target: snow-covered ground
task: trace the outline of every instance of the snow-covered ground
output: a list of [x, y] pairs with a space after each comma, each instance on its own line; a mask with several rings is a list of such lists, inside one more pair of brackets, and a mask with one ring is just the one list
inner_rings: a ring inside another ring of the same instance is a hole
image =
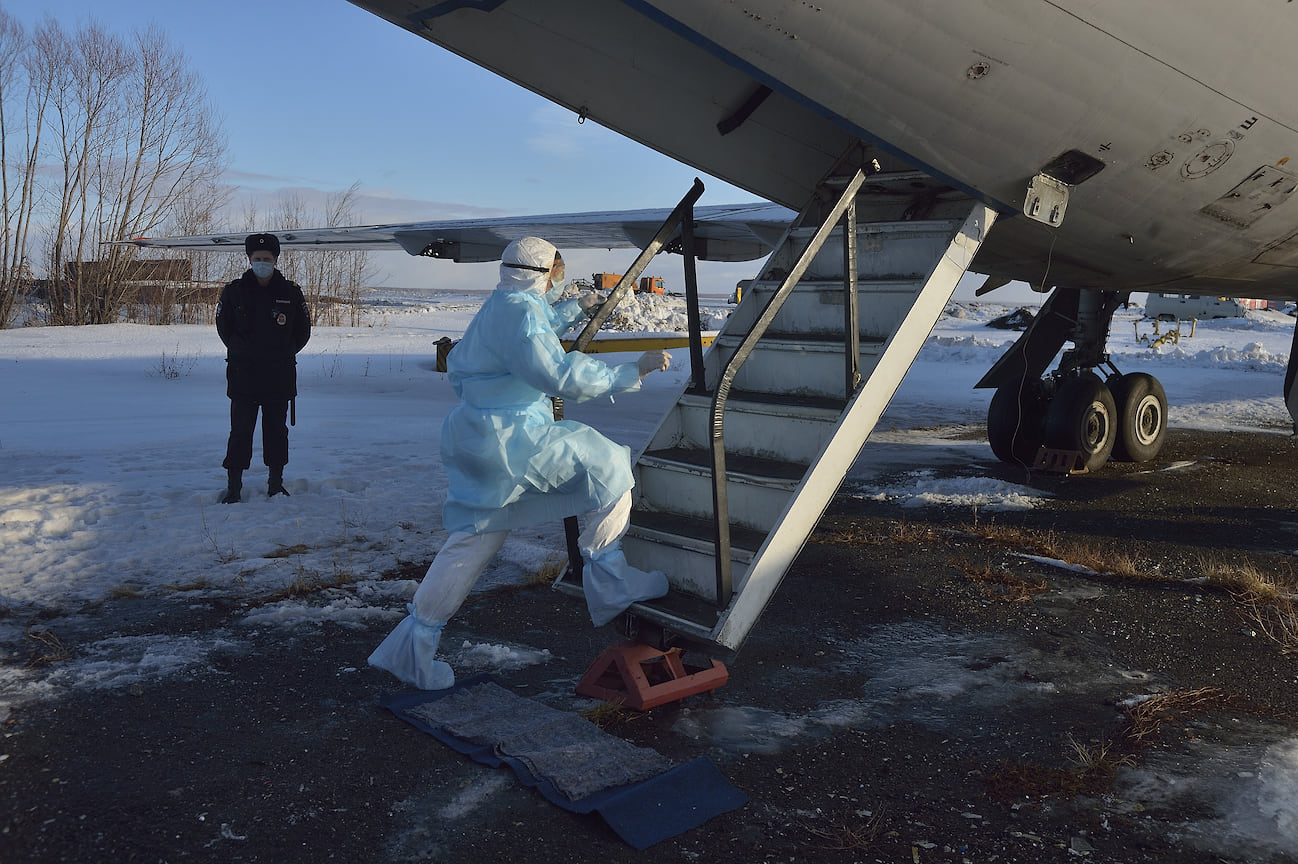
[[[439, 515], [446, 484], [438, 455], [438, 426], [455, 400], [448, 381], [434, 369], [435, 340], [460, 334], [486, 295], [396, 291], [384, 296], [363, 328], [318, 328], [299, 359], [299, 395], [285, 482], [292, 497], [266, 498], [257, 454], [239, 506], [217, 504], [226, 477], [220, 466], [229, 425], [222, 346], [212, 326], [115, 326], [0, 330], [0, 662], [0, 709], [60, 696], [78, 688], [119, 688], [201, 666], [219, 645], [190, 636], [108, 640], [84, 648], [76, 660], [30, 671], [16, 661], [23, 628], [35, 615], [74, 616], [115, 595], [267, 598], [301, 581], [346, 581], [348, 590], [254, 605], [246, 623], [261, 627], [312, 619], [370, 622], [380, 631], [398, 619], [416, 583], [375, 578], [400, 562], [428, 561], [444, 539]], [[982, 507], [1034, 507], [1039, 492], [988, 478], [940, 481], [935, 466], [991, 460], [989, 445], [954, 434], [951, 428], [983, 424], [990, 393], [972, 387], [1017, 333], [985, 326], [1012, 307], [981, 303], [952, 305], [933, 333], [847, 481], [852, 494], [883, 495], [904, 507], [953, 502]], [[1151, 332], [1136, 308], [1119, 313], [1108, 348], [1122, 371], [1147, 371], [1161, 379], [1170, 398], [1170, 425], [1203, 429], [1264, 429], [1287, 435], [1293, 428], [1280, 395], [1295, 320], [1276, 312], [1254, 312], [1245, 318], [1198, 323], [1195, 336], [1153, 350], [1135, 336]], [[566, 407], [568, 417], [590, 423], [622, 443], [638, 449], [685, 381], [687, 357], [682, 349], [672, 370], [646, 378], [644, 392]], [[540, 561], [561, 556], [561, 531], [515, 531], [481, 584], [516, 580]], [[659, 332], [683, 327], [678, 311], [645, 307], [620, 323], [628, 330]], [[492, 668], [546, 660], [545, 652], [469, 645]], [[1298, 804], [1298, 771], [1277, 772], [1273, 799]], [[705, 320], [716, 326], [730, 308], [713, 297]], [[1275, 842], [1298, 854], [1298, 827]], [[635, 356], [601, 355], [613, 363]]]
[[[323, 610], [287, 603], [282, 615], [387, 616], [400, 604], [363, 582], [401, 562], [428, 560], [443, 540], [439, 517], [446, 485], [437, 451], [440, 421], [456, 400], [445, 375], [434, 371], [435, 340], [460, 335], [485, 295], [406, 292], [388, 297], [363, 328], [317, 328], [299, 359], [299, 392], [285, 483], [292, 496], [266, 499], [257, 441], [241, 506], [219, 505], [229, 404], [224, 394], [224, 349], [212, 327], [128, 325], [19, 328], [0, 332], [0, 588], [1, 628], [15, 626], [36, 610], [67, 612], [118, 594], [178, 591], [270, 594], [304, 578], [355, 577], [359, 582], [354, 607]], [[995, 304], [953, 304], [935, 329], [849, 478], [849, 488], [916, 503], [961, 501], [984, 506], [1031, 506], [1032, 491], [983, 478], [932, 480], [934, 465], [991, 458], [986, 442], [953, 437], [949, 428], [983, 423], [990, 392], [972, 387], [1017, 333], [985, 326], [1008, 308]], [[1276, 312], [1253, 312], [1245, 319], [1199, 322], [1195, 336], [1152, 350], [1134, 336], [1150, 330], [1135, 308], [1119, 313], [1110, 347], [1116, 366], [1159, 376], [1169, 394], [1170, 425], [1206, 429], [1292, 429], [1280, 395], [1294, 319]], [[569, 415], [636, 449], [686, 380], [687, 352], [680, 350], [671, 371], [649, 376], [642, 392], [565, 407]], [[515, 532], [486, 581], [516, 578], [535, 561], [562, 554], [560, 539], [554, 532]], [[672, 330], [657, 298], [632, 316], [646, 333]], [[717, 298], [704, 319], [719, 323], [729, 308]], [[870, 478], [885, 471], [895, 478], [885, 487], [871, 488]], [[901, 465], [915, 470], [900, 487], [894, 476]], [[605, 355], [608, 362], [631, 361], [632, 355]]]

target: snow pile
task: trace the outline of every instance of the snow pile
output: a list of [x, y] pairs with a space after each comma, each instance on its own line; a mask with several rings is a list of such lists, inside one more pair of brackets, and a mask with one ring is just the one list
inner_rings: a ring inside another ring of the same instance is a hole
[[[647, 293], [635, 293], [624, 297], [605, 322], [603, 329], [622, 332], [645, 333], [688, 332], [688, 317], [684, 296], [662, 295]], [[700, 303], [700, 329], [705, 332], [719, 330], [734, 307], [708, 306]]]

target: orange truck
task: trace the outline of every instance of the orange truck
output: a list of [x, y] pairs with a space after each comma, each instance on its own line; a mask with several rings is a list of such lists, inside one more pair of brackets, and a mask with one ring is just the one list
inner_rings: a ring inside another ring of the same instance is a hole
[[[662, 277], [642, 277], [634, 290], [639, 293], [665, 294], [664, 283]], [[622, 278], [622, 274], [604, 273], [594, 273], [592, 279], [594, 286], [597, 290], [612, 290]]]

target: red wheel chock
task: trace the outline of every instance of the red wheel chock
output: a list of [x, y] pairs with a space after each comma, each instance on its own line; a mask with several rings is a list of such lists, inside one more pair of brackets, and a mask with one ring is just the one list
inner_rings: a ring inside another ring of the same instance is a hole
[[713, 659], [710, 666], [688, 671], [683, 662], [680, 648], [662, 650], [637, 642], [627, 641], [612, 646], [605, 650], [588, 669], [575, 688], [578, 695], [619, 703], [636, 710], [646, 710], [696, 694], [713, 691], [728, 682], [728, 671], [723, 663]]

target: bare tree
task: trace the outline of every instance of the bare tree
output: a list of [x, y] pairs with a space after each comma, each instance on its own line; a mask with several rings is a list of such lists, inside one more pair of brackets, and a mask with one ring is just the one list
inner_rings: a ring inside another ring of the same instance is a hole
[[[198, 203], [215, 204], [220, 199], [212, 194], [222, 169], [225, 143], [207, 105], [204, 90], [196, 75], [186, 69], [184, 55], [169, 45], [164, 34], [156, 26], [135, 34], [131, 67], [124, 83], [122, 97], [133, 109], [124, 115], [121, 144], [111, 159], [101, 163], [91, 182], [99, 210], [91, 225], [95, 243], [145, 235], [179, 207], [187, 207], [196, 218]], [[129, 295], [128, 274], [133, 256], [125, 248], [110, 247], [105, 288], [119, 298]], [[168, 316], [175, 299], [173, 286], [162, 307]]]
[[62, 173], [50, 245], [50, 320], [66, 324], [98, 323], [105, 319], [102, 300], [91, 291], [82, 267], [64, 268], [64, 261], [84, 262], [86, 248], [93, 241], [86, 230], [95, 204], [91, 199], [91, 174], [100, 168], [117, 142], [121, 103], [115, 98], [131, 66], [123, 43], [92, 21], [72, 39], [54, 21], [47, 19], [52, 55], [63, 63], [51, 97], [54, 146], [61, 163]]
[[0, 8], [0, 198], [3, 204], [4, 234], [2, 256], [0, 260], [0, 327], [7, 326], [12, 318], [15, 302], [23, 286], [17, 283], [17, 268], [12, 266], [11, 235], [17, 221], [22, 218], [21, 199], [15, 200], [17, 189], [11, 189], [11, 173], [8, 168], [8, 150], [9, 138], [7, 122], [10, 116], [6, 109], [15, 96], [15, 82], [25, 41], [25, 34], [21, 25]]
[[[191, 280], [178, 293], [175, 300], [177, 323], [211, 323], [214, 319], [214, 310], [222, 281], [228, 281], [228, 252], [184, 251], [181, 256], [187, 263]], [[160, 229], [163, 233], [175, 235], [192, 235], [216, 233], [219, 229], [217, 218], [229, 197], [229, 190], [214, 179], [193, 184], [185, 195], [179, 197]]]
[[56, 52], [40, 50], [42, 45], [48, 46], [47, 27], [38, 32], [36, 41], [29, 41], [20, 23], [0, 9], [0, 196], [3, 200], [3, 236], [0, 263], [0, 327], [8, 326], [33, 279], [28, 243], [38, 196], [37, 177], [40, 153], [40, 138], [52, 85], [58, 73]]
[[[368, 253], [362, 250], [323, 249], [285, 250], [280, 258], [279, 269], [302, 287], [312, 311], [313, 324], [340, 326], [345, 321], [353, 326], [359, 324], [363, 309], [361, 294], [367, 282], [374, 277]], [[361, 219], [354, 209], [360, 183], [354, 183], [346, 190], [330, 194], [326, 199], [324, 214], [312, 212], [299, 194], [292, 192], [284, 193], [267, 218], [267, 223], [284, 230], [307, 227], [338, 227], [355, 224]]]
[[[179, 286], [172, 284], [142, 284], [135, 249], [103, 244], [147, 234], [184, 207], [188, 219], [200, 218], [199, 209], [209, 208], [208, 217], [224, 203], [217, 184], [224, 165], [224, 140], [199, 78], [187, 69], [185, 58], [155, 26], [122, 40], [93, 21], [71, 35], [47, 17], [32, 41], [28, 78], [37, 104], [47, 105], [36, 125], [50, 139], [47, 154], [34, 145], [33, 153], [56, 163], [57, 178], [49, 189], [44, 262], [48, 277], [47, 314], [53, 323], [99, 323], [113, 321], [146, 289], [163, 308], [162, 320], [168, 320]], [[6, 240], [26, 246], [6, 225]]]
[[[226, 143], [200, 80], [156, 25], [121, 39], [94, 20], [70, 32], [48, 14], [28, 37], [17, 20], [0, 8], [0, 228], [0, 328], [14, 319], [16, 303], [33, 277], [33, 261], [43, 272], [45, 317], [52, 324], [109, 323], [128, 313], [155, 322], [210, 320], [215, 283], [243, 272], [242, 256], [216, 252], [176, 252], [180, 267], [156, 267], [133, 247], [110, 244], [156, 232], [184, 234], [215, 233], [229, 194], [221, 181]], [[305, 287], [317, 323], [358, 325], [363, 309], [361, 292], [374, 273], [365, 251], [285, 251], [280, 268]], [[270, 213], [259, 214], [254, 203], [244, 215], [249, 230], [354, 224], [358, 184], [327, 197], [323, 213], [312, 212], [299, 195], [286, 195]]]

